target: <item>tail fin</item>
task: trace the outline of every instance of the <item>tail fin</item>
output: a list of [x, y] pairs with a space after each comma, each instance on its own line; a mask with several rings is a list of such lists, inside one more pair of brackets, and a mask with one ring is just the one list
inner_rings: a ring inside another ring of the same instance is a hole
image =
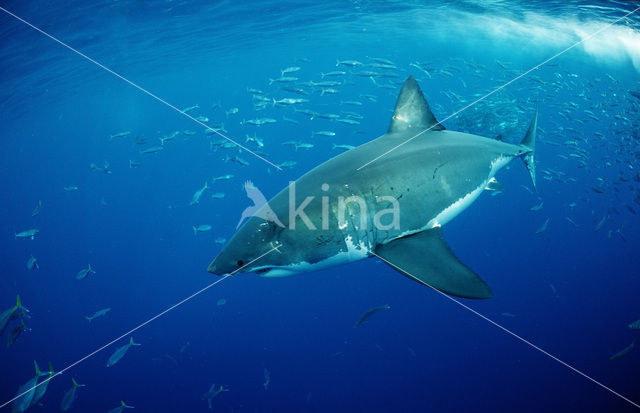
[[21, 302], [19, 295], [17, 295], [16, 304], [15, 309], [14, 307], [14, 312], [17, 309], [22, 307]]
[[39, 377], [41, 374], [41, 372], [38, 365], [36, 361], [34, 360], [35, 371], [36, 373], [36, 377]]
[[536, 189], [535, 164], [535, 145], [537, 125], [538, 110], [537, 107], [535, 113], [528, 130], [524, 138], [519, 144], [528, 150], [522, 157], [523, 160], [529, 172], [533, 185], [534, 189]]
[[197, 234], [197, 228], [194, 226], [192, 226], [194, 232], [194, 236], [198, 235]]
[[92, 318], [88, 316], [85, 316], [85, 320], [86, 318], [90, 323], [92, 320]]
[[79, 384], [74, 380], [76, 379], [72, 378], [72, 383], [73, 381], [74, 388], [80, 387], [84, 387], [86, 385], [84, 384]]
[[141, 346], [141, 344], [137, 343], [134, 342], [132, 336], [130, 338], [130, 343], [128, 344], [135, 346]]

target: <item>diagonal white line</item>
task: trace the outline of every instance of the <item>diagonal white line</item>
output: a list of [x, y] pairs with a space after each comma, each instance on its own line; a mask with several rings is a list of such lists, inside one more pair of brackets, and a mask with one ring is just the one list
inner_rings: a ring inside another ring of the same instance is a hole
[[375, 252], [369, 251], [369, 253], [406, 275], [419, 282], [427, 286], [441, 295], [481, 318], [538, 351], [582, 376], [592, 382], [638, 408], [640, 408], [640, 405], [610, 388], [574, 367], [529, 341], [503, 326], [484, 315], [466, 305], [457, 299], [442, 292], [395, 264], [376, 254]]
[[0, 6], [0, 10], [20, 21], [54, 41], [101, 68], [119, 78], [134, 87], [174, 110], [186, 117], [212, 131], [223, 138], [227, 140], [256, 157], [279, 170], [282, 170], [282, 168], [244, 146], [233, 139], [217, 131], [195, 118], [179, 109], [151, 92], [112, 70], [86, 55], [32, 24]]
[[199, 295], [219, 283], [267, 255], [274, 251], [278, 250], [281, 245], [277, 246], [266, 252], [230, 273], [225, 275], [221, 278], [199, 290], [175, 304], [147, 320], [126, 332], [104, 345], [71, 364], [50, 376], [46, 379], [27, 390], [17, 395], [11, 399], [0, 405], [0, 410], [4, 407], [26, 394], [43, 384], [60, 375], [112, 345], [123, 338], [129, 335], [176, 308]]
[[640, 9], [639, 7], [592, 33], [586, 37], [568, 47], [516, 77], [492, 91], [474, 101], [466, 106], [443, 119], [437, 123], [395, 146], [380, 155], [357, 168], [358, 171], [408, 143], [414, 139], [429, 131], [437, 125], [455, 116], [483, 100], [540, 67], [561, 55], [595, 36], [620, 21], [634, 13]]

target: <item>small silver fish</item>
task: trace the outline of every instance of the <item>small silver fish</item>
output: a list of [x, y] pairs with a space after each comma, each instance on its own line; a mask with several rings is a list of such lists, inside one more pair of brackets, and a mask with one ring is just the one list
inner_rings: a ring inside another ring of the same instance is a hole
[[543, 232], [547, 229], [548, 224], [550, 220], [548, 217], [541, 227], [537, 229], [535, 233], [538, 234], [542, 233]]
[[127, 136], [131, 134], [131, 132], [129, 131], [124, 131], [126, 132], [121, 132], [111, 135], [110, 134], [110, 139], [119, 138]]
[[207, 224], [203, 224], [196, 226], [192, 226], [194, 233], [194, 235], [197, 235], [198, 232], [203, 232], [210, 231], [212, 228], [212, 226]]
[[62, 412], [69, 410], [72, 406], [77, 397], [77, 388], [86, 386], [83, 384], [78, 384], [72, 377], [73, 387], [66, 392], [61, 403], [60, 407]]
[[129, 343], [116, 349], [114, 353], [110, 356], [107, 362], [107, 367], [110, 367], [116, 364], [126, 353], [128, 349], [132, 346], [138, 346], [142, 345], [134, 342], [132, 337], [130, 337], [130, 339]]
[[32, 241], [35, 237], [35, 235], [39, 233], [39, 229], [29, 229], [14, 234], [15, 238], [30, 238]]
[[182, 110], [181, 109], [181, 113], [186, 113], [188, 112], [199, 108], [199, 106], [197, 103], [196, 105], [188, 107]]
[[195, 205], [193, 204], [199, 203], [199, 201], [201, 197], [204, 192], [208, 187], [207, 182], [205, 182], [204, 186], [200, 189], [195, 192], [192, 197], [192, 200], [190, 201], [190, 205]]
[[165, 149], [164, 148], [163, 146], [153, 146], [140, 151], [141, 154], [150, 154], [159, 152]]
[[86, 276], [90, 273], [96, 274], [94, 273], [96, 273], [92, 268], [90, 264], [89, 263], [88, 268], [80, 270], [76, 275], [76, 279], [80, 280], [86, 278]]
[[115, 408], [111, 409], [108, 413], [121, 413], [125, 410], [123, 409], [132, 409], [136, 407], [128, 405], [123, 401], [121, 401], [121, 404]]
[[95, 312], [92, 316], [85, 316], [86, 319], [90, 322], [94, 319], [98, 317], [104, 316], [112, 309], [108, 308], [104, 308]]
[[32, 270], [39, 269], [39, 266], [35, 257], [34, 258], [33, 255], [28, 259], [26, 266], [27, 266], [27, 269]]
[[285, 74], [292, 73], [299, 71], [301, 68], [297, 66], [291, 66], [293, 67], [288, 67], [284, 69], [281, 70], [281, 76], [284, 76]]
[[281, 168], [290, 168], [296, 165], [298, 163], [295, 161], [286, 161], [278, 165]]
[[38, 215], [42, 206], [42, 201], [40, 200], [39, 199], [38, 203], [32, 212], [32, 217], [34, 217]]
[[214, 182], [220, 180], [228, 180], [233, 178], [235, 176], [231, 174], [227, 174], [222, 176], [214, 177], [212, 178], [212, 182]]
[[543, 205], [543, 201], [542, 200], [539, 204], [534, 206], [529, 209], [533, 211], [538, 211], [542, 209]]
[[612, 355], [609, 359], [610, 360], [615, 360], [623, 357], [629, 353], [633, 348], [634, 347], [637, 340], [638, 339], [634, 339], [632, 343], [623, 349]]
[[354, 67], [362, 65], [362, 63], [358, 61], [354, 60], [346, 60], [342, 61], [338, 60], [336, 62], [336, 67], [341, 66], [341, 65], [344, 66]]
[[389, 309], [392, 308], [388, 305], [384, 305], [372, 309], [367, 311], [358, 319], [354, 325], [354, 328], [356, 328], [369, 318], [374, 314], [381, 310], [385, 309]]
[[346, 74], [346, 72], [342, 71], [332, 71], [325, 73], [321, 73], [321, 77], [323, 78], [328, 77], [342, 76]]
[[330, 136], [335, 136], [336, 134], [335, 132], [329, 131], [314, 131], [313, 130], [312, 135]]
[[277, 82], [278, 83], [288, 83], [297, 81], [298, 79], [297, 77], [289, 76], [282, 76], [279, 78], [273, 79], [269, 79], [269, 83], [270, 85]]

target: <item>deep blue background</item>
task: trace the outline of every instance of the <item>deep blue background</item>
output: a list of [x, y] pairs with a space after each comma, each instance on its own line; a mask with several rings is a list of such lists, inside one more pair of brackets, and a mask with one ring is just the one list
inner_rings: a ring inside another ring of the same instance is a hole
[[[266, 158], [276, 163], [295, 159], [297, 166], [280, 172], [245, 152], [248, 167], [222, 161], [237, 150], [212, 150], [202, 127], [0, 11], [0, 180], [2, 187], [0, 249], [0, 309], [9, 308], [19, 293], [33, 318], [24, 320], [30, 329], [11, 348], [0, 347], [0, 403], [11, 398], [32, 375], [34, 358], [43, 368], [50, 360], [58, 371], [216, 279], [205, 270], [220, 249], [215, 237], [231, 238], [241, 212], [248, 204], [241, 183], [251, 179], [268, 197], [312, 167], [336, 155], [331, 143], [358, 145], [385, 133], [402, 80], [413, 73], [440, 120], [634, 8], [637, 3], [546, 3], [488, 2], [418, 3], [334, 2], [316, 6], [293, 2], [90, 2], [0, 2], [8, 9], [179, 108], [200, 104], [191, 114], [208, 116], [211, 123], [224, 122], [228, 135], [241, 141], [254, 132], [265, 141]], [[74, 411], [106, 411], [124, 400], [139, 411], [207, 411], [201, 396], [213, 382], [230, 388], [213, 401], [215, 411], [596, 411], [634, 411], [631, 405], [435, 292], [406, 279], [374, 258], [346, 266], [284, 279], [263, 279], [251, 274], [230, 278], [133, 334], [137, 346], [111, 369], [105, 363], [118, 343], [53, 380], [37, 411], [56, 411], [72, 377], [87, 386], [79, 389]], [[464, 303], [634, 401], [640, 401], [640, 355], [637, 348], [617, 362], [608, 358], [639, 336], [626, 325], [640, 317], [639, 224], [638, 140], [639, 102], [626, 91], [640, 88], [639, 19], [630, 17], [443, 124], [450, 129], [520, 141], [537, 105], [539, 112], [537, 196], [521, 187], [531, 187], [525, 168], [517, 160], [497, 175], [506, 190], [497, 196], [487, 193], [443, 230], [455, 253], [490, 284], [494, 298]], [[346, 125], [322, 119], [310, 120], [290, 108], [272, 107], [256, 113], [248, 87], [262, 89], [268, 97], [295, 97], [268, 83], [286, 66], [300, 66], [300, 81], [320, 80], [320, 73], [335, 70], [336, 58], [371, 62], [367, 56], [389, 58], [401, 69], [397, 79], [378, 79], [379, 88], [370, 79], [349, 74], [338, 95], [311, 94], [303, 107], [323, 112], [355, 111], [365, 116], [360, 125]], [[158, 136], [188, 129], [198, 133], [166, 142], [164, 152], [141, 156], [139, 149], [159, 144]], [[213, 176], [233, 174], [235, 179], [216, 182], [197, 205], [189, 206], [192, 194]], [[383, 304], [392, 305], [355, 330], [352, 325], [364, 311]], [[296, 151], [280, 144], [291, 139], [314, 143], [312, 151]], [[241, 120], [271, 116], [279, 122], [259, 127], [240, 124]], [[30, 228], [41, 229], [35, 240], [14, 239], [14, 233]], [[90, 262], [96, 273], [79, 282], [74, 275]], [[111, 162], [112, 175], [90, 170], [89, 164]], [[111, 312], [89, 324], [83, 317], [108, 306]], [[211, 224], [214, 230], [193, 236], [192, 225]], [[41, 269], [29, 273], [25, 264], [32, 253]], [[335, 130], [336, 137], [310, 136], [316, 130]], [[430, 67], [430, 77], [409, 64], [415, 61]], [[262, 386], [265, 367], [272, 373], [268, 391]], [[570, 156], [576, 145], [586, 153], [581, 160]], [[109, 140], [109, 135], [129, 130], [130, 137]], [[30, 216], [39, 199], [44, 204], [39, 216]], [[362, 107], [340, 105], [343, 100], [360, 100]], [[598, 233], [593, 228], [605, 214], [609, 217]], [[134, 145], [134, 136], [146, 137], [148, 145]], [[210, 199], [212, 192], [226, 192], [224, 200]], [[129, 159], [143, 162], [139, 168], [129, 169]], [[227, 118], [225, 111], [236, 106], [240, 112]], [[534, 233], [550, 217], [546, 232]], [[78, 185], [77, 192], [64, 192], [67, 185]], [[607, 188], [603, 195], [592, 190], [593, 186]], [[540, 212], [529, 208], [543, 201]], [[360, 94], [376, 95], [375, 103]]]

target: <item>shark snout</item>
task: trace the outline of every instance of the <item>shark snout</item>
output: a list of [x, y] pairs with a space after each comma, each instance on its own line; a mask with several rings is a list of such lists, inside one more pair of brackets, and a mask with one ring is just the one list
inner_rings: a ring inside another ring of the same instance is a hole
[[216, 263], [214, 258], [214, 262], [213, 260], [208, 267], [207, 271], [210, 273], [218, 275], [221, 275], [217, 272], [217, 268]]
[[207, 271], [213, 274], [220, 275], [224, 275], [234, 273], [244, 266], [248, 261], [242, 260], [244, 259], [238, 257], [233, 254], [229, 254], [225, 249], [209, 264]]
[[226, 266], [221, 263], [218, 256], [209, 264], [207, 271], [210, 273], [217, 275], [224, 275], [230, 273], [238, 268], [235, 265], [234, 268], [228, 268], [231, 266]]

